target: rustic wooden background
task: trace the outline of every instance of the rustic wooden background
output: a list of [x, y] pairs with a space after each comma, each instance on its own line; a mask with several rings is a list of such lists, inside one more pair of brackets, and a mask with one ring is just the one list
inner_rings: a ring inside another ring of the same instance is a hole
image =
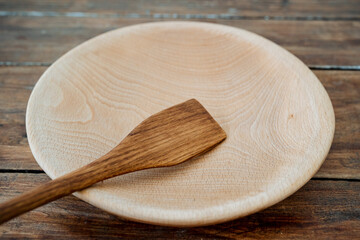
[[0, 237], [4, 239], [13, 238], [101, 239], [122, 238], [183, 238], [190, 239], [255, 238], [278, 239], [308, 238], [317, 239], [360, 239], [360, 0], [287, 0], [249, 1], [223, 0], [178, 1], [154, 0], [124, 0], [120, 1], [72, 0], [55, 1], [27, 0], [0, 0], [0, 201], [6, 200], [49, 180], [33, 158], [28, 145], [24, 122], [26, 105], [33, 86], [47, 67], [60, 56], [80, 43], [101, 33], [120, 27], [144, 22], [172, 20], [186, 20], [212, 22], [243, 28], [261, 35], [279, 44], [297, 56], [314, 71], [329, 93], [336, 113], [336, 132], [330, 153], [320, 171], [298, 192], [274, 206], [253, 215], [230, 222], [212, 226], [193, 228], [170, 228], [130, 222], [104, 212], [72, 196], [51, 203], [0, 226]]

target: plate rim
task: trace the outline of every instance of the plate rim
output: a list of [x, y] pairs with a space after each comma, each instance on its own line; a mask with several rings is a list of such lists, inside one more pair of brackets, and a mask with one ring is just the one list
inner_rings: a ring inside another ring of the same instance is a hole
[[[272, 41], [252, 32], [239, 28], [214, 23], [187, 21], [163, 21], [161, 22], [150, 22], [132, 25], [112, 30], [93, 37], [81, 43], [68, 51], [56, 60], [51, 66], [47, 68], [36, 83], [30, 95], [26, 110], [25, 123], [27, 133], [29, 128], [29, 105], [31, 105], [33, 95], [36, 90], [39, 83], [45, 80], [44, 75], [50, 70], [67, 55], [89, 43], [95, 39], [109, 35], [114, 32], [132, 30], [135, 28], [147, 27], [156, 25], [177, 24], [192, 26], [197, 25], [212, 29], [217, 28], [223, 28], [229, 31], [241, 31], [266, 41], [274, 45], [294, 58], [304, 66], [313, 74], [323, 91], [326, 98], [331, 107], [332, 122], [331, 137], [321, 153], [321, 160], [317, 161], [317, 166], [308, 171], [303, 177], [286, 187], [279, 190], [282, 194], [272, 194], [271, 198], [265, 199], [266, 203], [253, 208], [248, 211], [236, 211], [240, 206], [236, 206], [242, 201], [221, 205], [220, 207], [216, 206], [215, 212], [220, 214], [213, 214], [214, 210], [213, 206], [206, 208], [202, 208], [198, 212], [191, 214], [192, 218], [184, 218], [184, 212], [194, 212], [194, 210], [180, 210], [182, 216], [178, 218], [168, 216], [177, 216], [173, 213], [164, 217], [165, 212], [175, 212], [172, 210], [155, 208], [153, 209], [148, 209], [148, 215], [140, 214], [138, 216], [126, 214], [125, 212], [121, 213], [112, 207], [115, 204], [101, 204], [99, 200], [93, 198], [94, 190], [92, 194], [87, 190], [74, 193], [75, 196], [95, 206], [115, 215], [139, 222], [176, 227], [203, 226], [210, 225], [232, 220], [249, 215], [269, 207], [283, 200], [294, 193], [307, 183], [316, 173], [321, 167], [327, 156], [333, 141], [335, 130], [335, 116], [333, 107], [329, 95], [320, 81], [306, 65], [294, 55]], [[40, 159], [41, 152], [36, 150], [35, 144], [29, 136], [28, 140], [31, 151], [35, 159], [40, 166], [52, 180], [56, 177], [51, 173]], [[162, 211], [162, 216], [155, 216], [150, 213], [154, 211]], [[144, 213], [144, 207], [137, 205], [140, 212]], [[258, 194], [254, 195], [258, 198]], [[276, 189], [278, 186], [274, 186]]]

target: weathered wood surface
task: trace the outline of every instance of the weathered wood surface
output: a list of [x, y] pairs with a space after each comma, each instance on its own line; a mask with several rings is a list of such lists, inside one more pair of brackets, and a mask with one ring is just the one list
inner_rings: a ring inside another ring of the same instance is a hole
[[[162, 21], [149, 18], [130, 19], [126, 18], [82, 18], [60, 17], [0, 17], [0, 42], [4, 47], [0, 48], [0, 64], [26, 65], [41, 64], [48, 65], [65, 53], [82, 42], [104, 32], [129, 25], [153, 21]], [[281, 21], [251, 20], [234, 20], [208, 19], [207, 22], [218, 23], [245, 29], [259, 34], [282, 46], [297, 56], [309, 66], [351, 66], [360, 69], [360, 59], [357, 55], [360, 51], [360, 30], [360, 22], [354, 21]]]
[[[304, 20], [311, 19], [324, 20], [329, 19], [348, 19], [359, 18], [360, 1], [356, 0], [334, 0], [330, 1], [324, 0], [280, 0], [260, 1], [254, 0], [248, 1], [226, 0], [228, 1], [216, 0], [201, 0], [195, 1], [183, 0], [177, 1], [161, 0], [139, 1], [128, 0], [122, 1], [112, 0], [104, 2], [100, 2], [95, 0], [82, 0], [78, 1], [66, 0], [60, 1], [52, 0], [48, 1], [34, 0], [0, 0], [0, 9], [3, 11], [32, 11], [45, 12], [44, 15], [59, 15], [71, 12], [78, 12], [69, 16], [82, 16], [87, 13], [92, 13], [92, 17], [111, 16], [116, 16], [121, 15], [134, 18], [141, 16], [151, 16], [157, 18], [165, 17], [180, 18], [232, 18], [236, 17], [241, 18], [273, 18], [277, 19], [292, 18]], [[25, 14], [23, 12], [18, 14]]]
[[[326, 178], [360, 179], [360, 110], [358, 106], [360, 97], [360, 72], [354, 71], [314, 71], [317, 76], [324, 85], [332, 101], [336, 116], [335, 135], [331, 150], [324, 164], [315, 177]], [[45, 69], [47, 67], [1, 67], [0, 70], [0, 103], [0, 169], [33, 170], [41, 170], [32, 155], [27, 144], [27, 138], [25, 128], [25, 112], [28, 98], [34, 85]]]
[[[105, 2], [91, 0], [65, 1], [16, 0], [12, 1], [0, 0], [0, 66], [0, 180], [0, 201], [10, 198], [50, 179], [44, 174], [31, 174], [26, 171], [41, 172], [28, 147], [24, 124], [25, 110], [28, 97], [34, 84], [46, 67], [5, 67], [5, 65], [27, 66], [43, 64], [48, 65], [64, 53], [81, 42], [103, 32], [120, 27], [143, 22], [174, 19], [189, 19], [221, 23], [250, 30], [266, 37], [281, 45], [296, 55], [308, 65], [324, 69], [342, 69], [350, 67], [355, 70], [360, 70], [359, 52], [360, 40], [359, 10], [360, 1], [356, 0], [313, 1], [309, 0], [230, 1], [213, 0], [191, 1], [184, 0], [176, 1], [159, 0], [141, 1], [120, 1], [112, 0]], [[332, 178], [337, 181], [328, 180], [312, 180], [295, 194], [275, 206], [253, 215], [224, 224], [200, 228], [167, 228], [125, 221], [91, 206], [72, 196], [50, 204], [1, 226], [0, 227], [0, 238], [6, 239], [13, 238], [76, 238], [81, 239], [98, 238], [144, 238], [219, 239], [224, 238], [305, 239], [359, 239], [360, 215], [359, 211], [360, 127], [359, 87], [360, 79], [358, 71], [314, 71], [325, 86], [334, 106], [336, 118], [336, 129], [334, 142], [326, 161], [315, 178]], [[340, 177], [347, 181], [338, 181]], [[8, 173], [13, 171], [22, 173]]]
[[[360, 199], [359, 193], [360, 189], [360, 182], [311, 180], [307, 185], [290, 197], [274, 206], [255, 214], [226, 223], [212, 226], [193, 228], [170, 228], [143, 224], [126, 221], [102, 211], [72, 196], [67, 197], [51, 203], [10, 221], [0, 227], [0, 235], [1, 239], [16, 238], [38, 238], [47, 239], [51, 238], [82, 239], [94, 238], [99, 239], [129, 238], [136, 239], [215, 239], [242, 238], [291, 239], [356, 239], [360, 234], [360, 227], [359, 223], [360, 213], [358, 206]], [[34, 174], [2, 173], [0, 177], [0, 201], [7, 200], [50, 179], [44, 174]]]

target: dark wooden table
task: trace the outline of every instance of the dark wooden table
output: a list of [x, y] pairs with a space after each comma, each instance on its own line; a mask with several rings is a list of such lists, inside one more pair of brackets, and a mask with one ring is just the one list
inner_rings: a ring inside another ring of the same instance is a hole
[[360, 0], [339, 0], [325, 1], [298, 0], [238, 1], [232, 0], [170, 1], [160, 0], [138, 1], [127, 0], [119, 1], [73, 0], [54, 1], [27, 0], [19, 1], [0, 0], [0, 201], [6, 200], [50, 180], [36, 163], [29, 149], [25, 128], [25, 112], [28, 99], [34, 85], [46, 68], [60, 56], [83, 41], [104, 32], [124, 26], [145, 22], [172, 20], [201, 21], [218, 23], [246, 29], [259, 34], [279, 44], [300, 58], [317, 75], [330, 95], [336, 113], [336, 132], [330, 153], [320, 171], [298, 192], [276, 205], [253, 215], [218, 225], [194, 228], [173, 228], [141, 224], [120, 219], [71, 196], [46, 205], [0, 226], [0, 235], [2, 239], [13, 238], [99, 239], [122, 238], [163, 238], [210, 239], [233, 238], [300, 239], [360, 239]]

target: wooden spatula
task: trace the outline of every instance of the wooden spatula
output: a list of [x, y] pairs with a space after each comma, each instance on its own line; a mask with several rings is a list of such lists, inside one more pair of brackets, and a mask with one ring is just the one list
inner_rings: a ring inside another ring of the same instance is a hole
[[149, 168], [173, 166], [205, 152], [216, 146], [226, 138], [225, 132], [200, 103], [194, 98], [183, 103], [176, 105], [151, 116], [138, 125], [123, 141], [108, 153], [91, 163], [83, 167], [38, 187], [31, 191], [4, 203], [0, 204], [0, 224], [30, 210], [72, 193], [86, 188], [100, 181], [120, 175]]

